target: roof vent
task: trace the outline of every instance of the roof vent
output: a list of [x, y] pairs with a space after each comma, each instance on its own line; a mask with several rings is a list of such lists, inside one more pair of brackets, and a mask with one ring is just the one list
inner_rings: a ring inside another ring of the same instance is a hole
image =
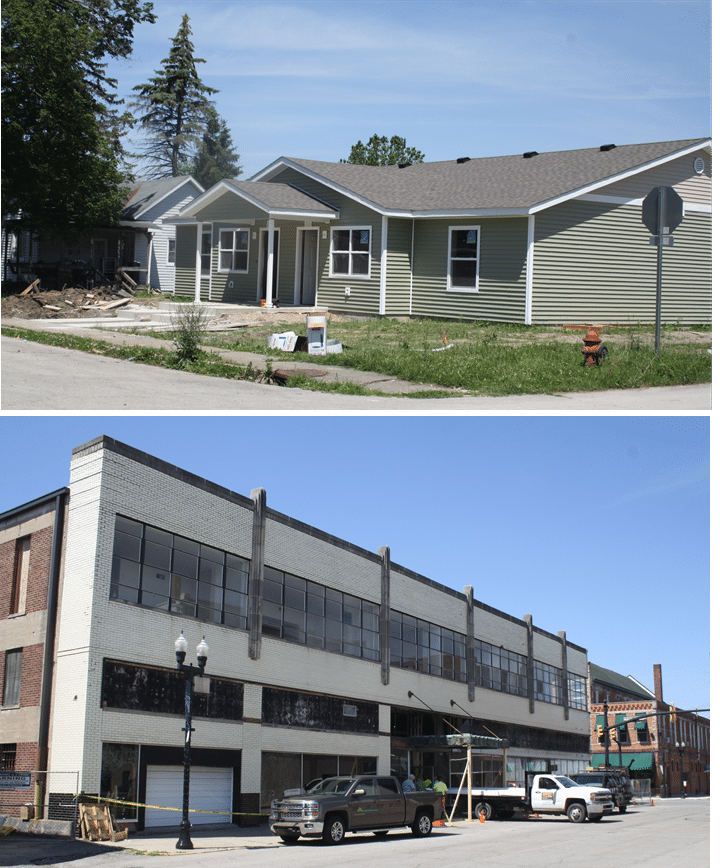
[[413, 164], [410, 162], [402, 162], [404, 163], [399, 163], [398, 166], [401, 170], [402, 169], [407, 167]]
[[457, 163], [460, 164], [468, 162], [472, 158], [466, 157], [462, 157], [464, 158], [457, 158]]
[[528, 159], [538, 155], [538, 151], [530, 151], [523, 153], [523, 159]]
[[600, 151], [602, 152], [606, 152], [616, 148], [616, 144], [605, 144], [600, 147]]

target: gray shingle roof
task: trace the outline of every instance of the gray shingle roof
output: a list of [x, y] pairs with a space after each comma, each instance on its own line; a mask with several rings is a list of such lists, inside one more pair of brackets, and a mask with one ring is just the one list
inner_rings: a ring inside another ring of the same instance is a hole
[[284, 163], [314, 174], [384, 210], [421, 212], [483, 210], [506, 210], [523, 212], [556, 199], [580, 193], [589, 187], [608, 184], [626, 173], [641, 170], [659, 160], [708, 143], [708, 138], [644, 144], [622, 145], [603, 152], [599, 147], [578, 150], [541, 153], [529, 158], [518, 155], [472, 159], [466, 162], [448, 161], [414, 164], [402, 169], [397, 166], [377, 167], [299, 159], [283, 158]]
[[629, 677], [623, 676], [613, 671], [600, 667], [593, 663], [589, 663], [589, 669], [590, 677], [593, 682], [597, 681], [629, 693], [634, 694], [645, 699], [655, 699], [654, 694]]
[[274, 212], [288, 211], [293, 212], [315, 212], [321, 214], [335, 215], [336, 210], [311, 196], [286, 184], [278, 184], [267, 182], [243, 181], [227, 179], [226, 183], [250, 197], [267, 210]]
[[143, 180], [136, 182], [123, 208], [122, 220], [131, 220], [136, 218], [175, 189], [181, 186], [189, 180], [192, 176], [181, 176], [152, 180]]

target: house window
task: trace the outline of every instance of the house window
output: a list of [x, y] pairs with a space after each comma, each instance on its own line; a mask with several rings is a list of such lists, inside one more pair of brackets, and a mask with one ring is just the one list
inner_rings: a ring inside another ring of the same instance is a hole
[[638, 715], [643, 720], [635, 720], [635, 726], [636, 738], [639, 743], [648, 743], [649, 739], [648, 733], [647, 718], [645, 713]]
[[0, 770], [7, 771], [11, 771], [15, 770], [17, 746], [16, 744], [2, 744], [0, 756]]
[[479, 263], [479, 249], [480, 227], [449, 227], [448, 279], [448, 290], [477, 291], [478, 285]]
[[11, 600], [10, 614], [17, 614], [24, 613], [26, 601], [29, 568], [30, 548], [30, 536], [17, 540], [16, 547], [15, 569], [12, 589]]
[[174, 264], [176, 260], [176, 239], [168, 239], [168, 253], [167, 260], [169, 264]]
[[369, 278], [370, 271], [371, 227], [358, 227], [357, 228], [337, 229], [332, 231], [331, 256], [331, 275], [336, 276]]
[[249, 230], [244, 229], [220, 229], [218, 272], [235, 272], [248, 273], [249, 247]]
[[202, 228], [201, 239], [201, 251], [200, 256], [201, 272], [201, 276], [209, 277], [211, 272], [212, 237], [212, 225], [204, 224]]
[[22, 667], [22, 649], [14, 649], [6, 651], [5, 662], [5, 672], [3, 692], [3, 706], [7, 707], [20, 706], [21, 671]]

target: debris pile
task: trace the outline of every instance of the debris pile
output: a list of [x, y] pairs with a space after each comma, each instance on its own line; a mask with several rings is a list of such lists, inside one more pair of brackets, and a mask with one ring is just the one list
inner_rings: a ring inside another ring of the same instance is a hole
[[36, 281], [20, 293], [2, 298], [2, 318], [28, 319], [94, 317], [113, 316], [116, 309], [129, 303], [154, 305], [151, 299], [139, 299], [126, 289], [107, 286], [97, 286], [91, 289], [74, 286], [65, 286], [60, 290], [41, 291]]

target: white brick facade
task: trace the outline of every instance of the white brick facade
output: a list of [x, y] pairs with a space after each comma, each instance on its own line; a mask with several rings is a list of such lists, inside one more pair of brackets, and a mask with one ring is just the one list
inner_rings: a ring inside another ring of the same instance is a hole
[[[161, 710], [120, 708], [108, 703], [103, 680], [104, 660], [170, 674], [175, 668], [173, 642], [182, 631], [190, 646], [187, 663], [195, 664], [194, 647], [203, 635], [211, 649], [207, 669], [210, 678], [228, 680], [242, 691], [242, 714], [239, 720], [194, 717], [193, 750], [201, 752], [203, 766], [223, 763], [236, 769], [236, 786], [258, 806], [263, 785], [263, 752], [377, 759], [377, 772], [390, 773], [399, 753], [410, 757], [395, 715], [431, 715], [439, 727], [444, 717], [460, 724], [468, 718], [449, 704], [451, 699], [471, 714], [482, 736], [499, 729], [509, 732], [510, 756], [585, 761], [589, 755], [588, 711], [538, 700], [392, 665], [383, 684], [381, 661], [336, 653], [260, 633], [258, 659], [251, 658], [251, 623], [244, 630], [111, 597], [116, 515], [251, 561], [255, 500], [229, 491], [104, 437], [74, 451], [71, 469], [65, 569], [59, 611], [56, 673], [50, 754], [52, 768], [81, 770], [81, 789], [95, 794], [101, 790], [104, 745], [140, 746], [139, 795], [144, 792], [144, 764], [174, 764], [183, 739], [182, 715]], [[265, 515], [264, 565], [380, 606], [383, 592], [382, 557], [268, 509]], [[392, 563], [389, 573], [389, 609], [467, 636], [467, 598]], [[320, 703], [362, 703], [361, 713], [376, 714], [377, 724], [346, 723], [358, 731], [277, 723], [263, 698], [273, 688]], [[528, 627], [523, 620], [488, 609], [478, 602], [474, 607], [474, 637], [521, 655], [528, 655]], [[563, 641], [533, 628], [534, 660], [562, 669]], [[568, 672], [584, 678], [587, 674], [586, 651], [567, 644]], [[512, 741], [521, 730], [523, 747]]]

